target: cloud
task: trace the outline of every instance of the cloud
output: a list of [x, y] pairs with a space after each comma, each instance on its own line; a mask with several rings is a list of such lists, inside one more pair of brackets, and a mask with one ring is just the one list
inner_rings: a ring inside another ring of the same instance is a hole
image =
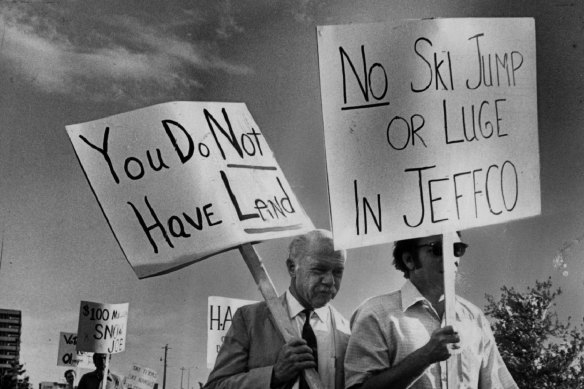
[[[118, 15], [100, 19], [92, 12], [79, 13], [79, 5], [75, 2], [65, 2], [58, 5], [0, 5], [0, 55], [4, 62], [11, 65], [11, 69], [45, 92], [80, 96], [93, 101], [125, 99], [149, 100], [171, 95], [175, 97], [188, 94], [192, 89], [203, 88], [206, 73], [219, 71], [229, 75], [244, 75], [252, 73], [251, 69], [243, 65], [233, 63], [217, 54], [218, 50], [214, 40], [223, 38], [227, 33], [239, 32], [227, 5], [218, 19], [226, 20], [219, 25], [216, 36], [194, 41], [175, 32], [178, 23], [170, 25], [162, 18], [158, 22], [131, 15]], [[179, 21], [184, 24], [199, 22], [197, 18]], [[91, 21], [87, 16], [95, 16]]]
[[219, 25], [216, 31], [219, 36], [224, 39], [228, 38], [233, 34], [241, 33], [245, 30], [237, 22], [234, 14], [232, 2], [228, 0], [219, 3], [222, 10], [221, 15], [219, 19]]
[[291, 6], [290, 12], [296, 21], [300, 23], [307, 24], [311, 24], [315, 23], [314, 15], [316, 11], [324, 6], [325, 0], [295, 0]]

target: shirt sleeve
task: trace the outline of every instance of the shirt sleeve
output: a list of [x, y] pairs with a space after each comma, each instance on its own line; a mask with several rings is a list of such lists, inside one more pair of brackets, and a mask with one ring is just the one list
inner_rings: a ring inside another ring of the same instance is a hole
[[497, 346], [491, 329], [487, 319], [482, 314], [480, 318], [483, 335], [485, 342], [485, 346], [479, 379], [479, 389], [501, 388], [502, 389], [518, 389], [518, 387], [506, 366], [501, 356]]
[[348, 344], [345, 359], [345, 388], [349, 388], [363, 383], [372, 375], [380, 371], [391, 367], [390, 355], [392, 355], [385, 337], [382, 323], [374, 312], [365, 306], [356, 311], [351, 321], [351, 334]]

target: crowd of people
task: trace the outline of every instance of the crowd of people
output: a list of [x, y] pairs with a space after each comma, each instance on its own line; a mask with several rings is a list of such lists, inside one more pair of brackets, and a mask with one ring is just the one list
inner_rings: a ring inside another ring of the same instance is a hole
[[[448, 378], [446, 361], [450, 359], [456, 367], [458, 388], [496, 389], [513, 389], [517, 386], [502, 360], [486, 317], [480, 309], [460, 296], [456, 296], [454, 310], [456, 318], [454, 325], [445, 325], [445, 315], [443, 250], [451, 250], [456, 260], [456, 269], [468, 245], [461, 241], [461, 235], [457, 233], [452, 247], [443, 247], [442, 235], [403, 240], [395, 243], [393, 251], [393, 266], [404, 274], [405, 282], [397, 291], [369, 298], [358, 307], [348, 322], [330, 303], [340, 290], [347, 254], [345, 250], [335, 250], [331, 232], [326, 230], [314, 230], [292, 240], [285, 264], [290, 277], [289, 288], [279, 298], [298, 334], [285, 341], [265, 300], [237, 309], [204, 389], [258, 389], [267, 388], [303, 389], [309, 387], [303, 371], [314, 368], [325, 389], [345, 389], [403, 388], [422, 389], [447, 387]], [[107, 376], [106, 389], [120, 389], [124, 386], [121, 378], [107, 370], [109, 354], [94, 353], [93, 360], [96, 370], [83, 375], [75, 387], [75, 370], [66, 370], [67, 389], [103, 389], [103, 379]]]

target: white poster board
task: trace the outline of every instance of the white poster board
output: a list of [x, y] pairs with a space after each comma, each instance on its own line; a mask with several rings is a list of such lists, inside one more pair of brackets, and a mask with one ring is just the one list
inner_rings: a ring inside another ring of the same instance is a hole
[[532, 18], [442, 19], [409, 21], [397, 26], [386, 24], [358, 24], [318, 27], [318, 49], [330, 203], [336, 248], [352, 248], [493, 224], [538, 215], [540, 210], [539, 151], [537, 125], [535, 25]]
[[111, 354], [123, 352], [125, 348], [129, 303], [113, 304], [105, 304], [85, 301], [81, 301], [78, 329], [77, 347], [77, 351], [86, 351]]
[[216, 359], [225, 335], [231, 326], [233, 316], [238, 308], [245, 305], [256, 303], [256, 301], [223, 297], [215, 296], [208, 296], [208, 307], [207, 330], [208, 337], [207, 346], [207, 368], [213, 368]]
[[57, 359], [57, 366], [73, 367], [77, 368], [92, 369], [94, 368], [92, 357], [93, 353], [87, 352], [77, 351], [77, 334], [68, 332], [60, 332], [59, 339], [59, 345]]
[[257, 125], [243, 103], [170, 102], [82, 124], [66, 126], [67, 131], [76, 153], [102, 209], [126, 257], [139, 278], [165, 273], [245, 243], [301, 234], [314, 228], [290, 187]]
[[134, 363], [129, 373], [125, 378], [124, 385], [124, 389], [153, 389], [157, 381], [157, 371], [135, 364]]

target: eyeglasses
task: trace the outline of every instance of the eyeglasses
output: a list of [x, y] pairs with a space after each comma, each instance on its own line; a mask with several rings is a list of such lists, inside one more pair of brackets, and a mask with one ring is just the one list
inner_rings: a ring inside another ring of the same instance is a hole
[[[424, 247], [430, 247], [433, 255], [438, 256], [442, 256], [443, 254], [442, 245], [442, 241], [437, 241], [432, 243], [415, 246], [419, 248]], [[469, 245], [461, 242], [454, 242], [453, 245], [454, 257], [462, 257]]]

